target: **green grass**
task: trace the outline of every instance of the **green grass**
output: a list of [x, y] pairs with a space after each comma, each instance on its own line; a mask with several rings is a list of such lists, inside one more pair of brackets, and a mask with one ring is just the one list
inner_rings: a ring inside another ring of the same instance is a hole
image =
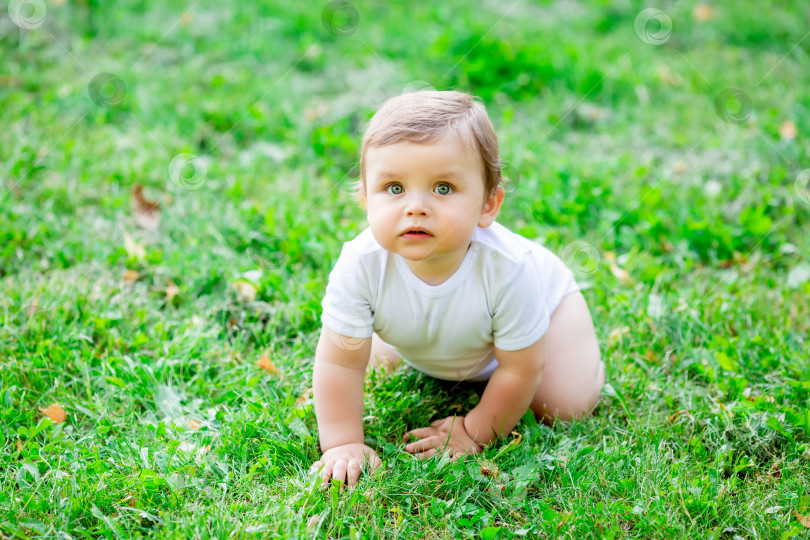
[[[352, 2], [359, 18], [338, 12], [334, 34], [321, 21], [326, 3], [199, 2], [78, 2], [48, 3], [42, 26], [20, 31], [0, 4], [0, 534], [7, 537], [336, 537], [809, 538], [795, 514], [810, 515], [807, 469], [810, 453], [810, 198], [802, 172], [810, 168], [810, 38], [806, 35], [810, 9], [806, 2], [718, 2], [709, 21], [696, 21], [693, 1], [655, 3], [672, 22], [672, 34], [660, 45], [645, 43], [633, 29], [644, 4], [618, 1], [485, 3], [473, 9], [466, 3]], [[341, 245], [365, 227], [364, 216], [350, 196], [364, 123], [386, 97], [423, 84], [471, 91], [484, 99], [500, 137], [511, 185], [500, 222], [566, 256], [585, 286], [607, 367], [609, 386], [594, 417], [549, 428], [526, 418], [506, 441], [468, 460], [414, 462], [400, 443], [404, 431], [473, 405], [474, 393], [448, 394], [414, 372], [403, 368], [390, 379], [371, 378], [366, 391], [366, 435], [385, 463], [351, 492], [320, 491], [307, 471], [320, 452], [309, 389], [323, 290]], [[157, 231], [141, 228], [131, 210], [131, 188], [138, 183], [162, 207]], [[182, 152], [199, 157], [197, 177], [189, 164], [171, 179], [169, 165]], [[61, 403], [68, 421], [53, 425], [37, 409]], [[280, 372], [265, 373], [254, 364], [266, 352]], [[238, 295], [240, 280], [254, 284], [255, 299]], [[717, 100], [729, 88], [743, 92], [740, 102]], [[782, 136], [785, 120], [796, 124], [796, 138]], [[133, 284], [122, 279], [128, 268], [140, 274]]]

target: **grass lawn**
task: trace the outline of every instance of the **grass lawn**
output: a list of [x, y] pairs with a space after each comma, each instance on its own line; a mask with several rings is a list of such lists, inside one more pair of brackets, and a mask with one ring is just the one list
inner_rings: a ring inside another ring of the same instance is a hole
[[[13, 0], [0, 7], [0, 538], [451, 537], [512, 538], [810, 538], [810, 106], [810, 4], [802, 0], [639, 3], [635, 1], [381, 2], [176, 2]], [[308, 466], [320, 456], [311, 393], [311, 370], [327, 276], [343, 244], [365, 228], [365, 216], [351, 196], [364, 124], [385, 98], [422, 87], [468, 90], [484, 99], [499, 135], [510, 186], [499, 222], [561, 254], [576, 273], [593, 314], [609, 376], [602, 403], [591, 418], [547, 427], [527, 417], [506, 440], [467, 460], [414, 461], [400, 442], [405, 431], [475, 405], [473, 392], [451, 394], [405, 367], [390, 377], [369, 376], [365, 397], [365, 435], [385, 463], [352, 491], [320, 490]]]

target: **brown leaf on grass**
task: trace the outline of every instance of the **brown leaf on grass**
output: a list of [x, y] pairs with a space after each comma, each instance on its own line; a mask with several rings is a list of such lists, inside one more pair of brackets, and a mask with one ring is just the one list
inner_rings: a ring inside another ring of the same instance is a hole
[[274, 374], [278, 374], [279, 372], [278, 368], [275, 366], [267, 354], [265, 353], [256, 363], [257, 366], [268, 373]]
[[19, 78], [12, 75], [4, 74], [0, 74], [0, 86], [12, 86], [16, 85], [20, 82]]
[[695, 418], [688, 410], [684, 409], [677, 411], [669, 416], [668, 419], [670, 423], [674, 422], [677, 419], [682, 415], [687, 416], [690, 420], [694, 422]]
[[667, 65], [662, 65], [658, 67], [658, 75], [661, 81], [665, 84], [669, 86], [680, 86], [682, 82], [681, 78], [678, 74], [673, 72]]
[[31, 304], [30, 304], [28, 309], [26, 314], [30, 317], [37, 313], [38, 309], [39, 311], [38, 299], [35, 298]]
[[146, 255], [146, 251], [144, 247], [140, 244], [135, 241], [126, 231], [123, 232], [124, 240], [124, 246], [128, 256], [133, 257], [139, 259], [143, 259]]
[[798, 511], [794, 510], [794, 514], [801, 525], [806, 528], [810, 528], [810, 515], [806, 515], [806, 516], [799, 514]]
[[66, 418], [66, 414], [62, 406], [57, 403], [54, 403], [44, 409], [42, 408], [38, 408], [39, 411], [48, 417], [53, 421], [57, 423], [65, 422]]
[[611, 273], [624, 284], [628, 284], [632, 283], [632, 279], [628, 272], [620, 267], [615, 263], [611, 263], [610, 266]]
[[23, 445], [20, 439], [18, 437], [15, 444], [16, 449], [18, 452], [22, 450], [23, 449]]
[[778, 479], [782, 477], [781, 464], [781, 460], [777, 459], [772, 465], [769, 470], [769, 473], [771, 477]]
[[480, 471], [482, 475], [487, 477], [494, 478], [499, 475], [499, 469], [496, 464], [486, 460], [482, 460], [480, 463]]
[[782, 139], [785, 140], [792, 140], [796, 138], [797, 134], [797, 128], [794, 122], [790, 120], [785, 120], [780, 126], [779, 132]]
[[699, 22], [704, 22], [710, 20], [714, 18], [715, 12], [714, 8], [709, 5], [700, 3], [693, 10], [692, 14], [695, 20]]
[[158, 228], [160, 221], [160, 209], [158, 203], [146, 199], [143, 192], [143, 186], [137, 183], [132, 189], [131, 193], [132, 197], [132, 211], [137, 223], [145, 229], [154, 230]]
[[199, 430], [201, 423], [197, 420], [189, 420], [188, 423], [188, 428], [194, 430]]
[[140, 275], [137, 271], [130, 269], [126, 269], [122, 275], [123, 281], [129, 284], [131, 284], [135, 282], [139, 279]]
[[171, 281], [169, 281], [167, 285], [165, 293], [167, 301], [171, 302], [174, 297], [179, 293], [179, 288], [176, 284]]
[[608, 340], [609, 344], [614, 344], [621, 340], [623, 335], [630, 332], [629, 326], [625, 326], [623, 327], [619, 327], [614, 329], [609, 333]]
[[239, 280], [233, 284], [240, 302], [251, 302], [255, 300], [256, 295], [257, 291], [255, 286], [251, 283], [247, 281], [243, 280]]
[[300, 405], [304, 404], [312, 398], [312, 390], [310, 387], [306, 387], [302, 393], [296, 400], [295, 404]]

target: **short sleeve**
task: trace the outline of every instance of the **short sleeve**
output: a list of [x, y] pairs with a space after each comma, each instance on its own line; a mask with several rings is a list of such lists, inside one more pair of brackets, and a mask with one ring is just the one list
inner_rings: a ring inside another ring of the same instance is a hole
[[325, 295], [322, 304], [322, 324], [337, 333], [354, 338], [367, 338], [373, 335], [373, 312], [371, 300], [370, 277], [361, 257], [345, 244], [341, 253], [329, 277]]
[[492, 322], [493, 340], [495, 347], [507, 351], [520, 350], [533, 344], [543, 336], [548, 328], [550, 321], [547, 305], [546, 293], [541, 276], [534, 257], [527, 253], [508, 279], [504, 281], [495, 303]]

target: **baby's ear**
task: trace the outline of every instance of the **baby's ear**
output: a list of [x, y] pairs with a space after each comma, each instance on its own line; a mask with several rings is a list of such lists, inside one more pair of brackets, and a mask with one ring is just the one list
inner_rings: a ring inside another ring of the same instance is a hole
[[503, 187], [499, 186], [489, 195], [482, 208], [481, 215], [479, 219], [478, 226], [482, 228], [489, 227], [495, 220], [499, 212], [505, 196], [505, 191]]

